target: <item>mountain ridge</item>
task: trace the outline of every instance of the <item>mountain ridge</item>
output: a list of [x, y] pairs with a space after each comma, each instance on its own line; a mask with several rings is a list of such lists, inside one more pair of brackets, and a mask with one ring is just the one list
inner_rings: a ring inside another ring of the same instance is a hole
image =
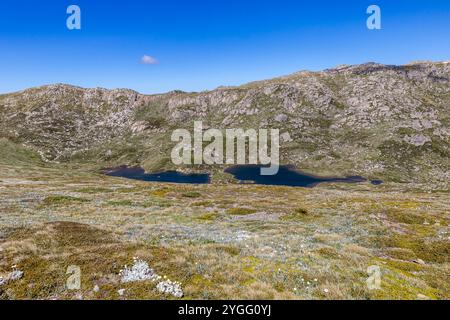
[[342, 64], [338, 65], [318, 71], [313, 71], [304, 69], [288, 74], [262, 80], [256, 80], [237, 85], [222, 85], [213, 89], [207, 89], [199, 91], [186, 91], [178, 89], [174, 89], [166, 92], [152, 93], [146, 94], [130, 88], [120, 87], [116, 88], [94, 87], [87, 87], [63, 82], [51, 83], [17, 90], [10, 92], [0, 93], [0, 96], [5, 95], [24, 92], [28, 90], [35, 89], [59, 86], [64, 87], [69, 87], [88, 90], [93, 90], [122, 91], [120, 90], [128, 91], [132, 91], [140, 95], [149, 96], [156, 96], [175, 93], [183, 93], [190, 94], [208, 92], [216, 90], [236, 88], [247, 85], [249, 84], [286, 78], [301, 74], [314, 74], [332, 72], [341, 71], [344, 69], [349, 69], [370, 66], [394, 67], [395, 68], [422, 65], [422, 66], [429, 65], [445, 65], [450, 64], [450, 61], [434, 61], [420, 60], [418, 61], [412, 61], [406, 64], [402, 65], [385, 64], [374, 62], [368, 62], [360, 64]]
[[450, 64], [446, 62], [417, 62], [409, 65], [396, 66], [373, 63], [337, 67], [317, 72], [299, 72], [271, 79], [251, 82], [240, 86], [222, 87], [209, 91], [195, 92], [172, 91], [167, 93], [146, 95], [130, 89], [83, 88], [64, 84], [48, 85], [0, 95], [0, 137], [18, 145], [25, 145], [41, 155], [45, 161], [94, 163], [101, 165], [139, 164], [150, 171], [170, 169], [185, 170], [216, 170], [217, 168], [198, 167], [194, 168], [177, 167], [170, 163], [170, 134], [174, 128], [192, 129], [193, 120], [201, 120], [207, 126], [222, 129], [234, 127], [253, 128], [279, 128], [282, 140], [281, 151], [281, 163], [292, 164], [312, 173], [342, 175], [355, 174], [401, 182], [425, 183], [437, 188], [448, 188], [450, 132], [449, 116], [450, 100]]

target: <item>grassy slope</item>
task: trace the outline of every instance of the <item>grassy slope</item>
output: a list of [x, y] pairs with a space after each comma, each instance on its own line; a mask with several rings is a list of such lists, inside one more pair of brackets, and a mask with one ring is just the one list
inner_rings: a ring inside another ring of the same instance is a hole
[[[449, 254], [448, 229], [449, 193], [426, 193], [402, 189], [403, 185], [387, 184], [381, 186], [361, 185], [326, 185], [313, 189], [240, 185], [185, 185], [146, 183], [90, 174], [86, 168], [46, 167], [16, 163], [0, 165], [0, 275], [6, 275], [13, 264], [25, 272], [23, 279], [0, 286], [0, 298], [90, 298], [150, 298], [163, 299], [171, 297], [158, 294], [152, 282], [121, 284], [118, 276], [119, 270], [136, 256], [143, 258], [160, 274], [182, 283], [186, 298], [193, 298], [344, 299], [414, 299], [421, 298], [448, 299]], [[82, 289], [77, 291], [65, 291], [66, 267], [75, 264], [82, 269]], [[366, 285], [367, 269], [371, 264], [380, 266], [382, 273], [381, 290], [369, 290]], [[119, 296], [117, 292], [121, 287], [126, 289], [124, 296]], [[100, 292], [92, 291], [95, 285], [99, 286]]]

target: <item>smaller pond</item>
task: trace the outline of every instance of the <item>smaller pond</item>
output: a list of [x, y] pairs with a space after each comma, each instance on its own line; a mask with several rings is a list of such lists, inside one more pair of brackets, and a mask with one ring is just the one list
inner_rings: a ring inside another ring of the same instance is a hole
[[121, 167], [110, 169], [105, 170], [106, 175], [126, 178], [145, 181], [160, 182], [182, 183], [193, 184], [205, 184], [210, 183], [210, 178], [209, 174], [185, 174], [180, 172], [174, 171], [167, 171], [159, 173], [146, 173], [144, 169], [139, 167], [133, 167], [121, 166]]

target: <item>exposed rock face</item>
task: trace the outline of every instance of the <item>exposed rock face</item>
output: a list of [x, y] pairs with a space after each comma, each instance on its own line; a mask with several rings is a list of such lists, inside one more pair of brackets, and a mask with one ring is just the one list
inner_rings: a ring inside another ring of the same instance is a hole
[[289, 132], [282, 140], [282, 161], [319, 173], [338, 174], [359, 174], [401, 181], [432, 183], [445, 187], [449, 182], [450, 108], [450, 64], [425, 62], [401, 66], [389, 66], [372, 63], [353, 66], [342, 66], [316, 73], [302, 72], [270, 80], [251, 83], [238, 87], [222, 87], [209, 92], [187, 93], [176, 91], [159, 95], [143, 95], [130, 90], [85, 89], [64, 85], [51, 85], [0, 96], [0, 136], [33, 148], [49, 161], [91, 161], [115, 163], [140, 163], [151, 169], [170, 167], [170, 134], [174, 128], [192, 128], [193, 121], [202, 120], [205, 126], [217, 128], [280, 128], [280, 133]]

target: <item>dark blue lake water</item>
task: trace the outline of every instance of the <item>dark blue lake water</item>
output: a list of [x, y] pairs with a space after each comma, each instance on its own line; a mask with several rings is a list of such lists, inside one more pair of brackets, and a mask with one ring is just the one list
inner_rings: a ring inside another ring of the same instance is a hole
[[[260, 175], [260, 170], [262, 166], [258, 165], [235, 165], [224, 170], [243, 183], [251, 183], [265, 185], [292, 186], [297, 187], [313, 187], [320, 183], [326, 182], [345, 183], [358, 183], [368, 181], [364, 178], [359, 176], [349, 176], [344, 178], [334, 177], [320, 177], [299, 172], [292, 166], [280, 166], [278, 173], [272, 176], [266, 176]], [[210, 174], [186, 174], [175, 171], [169, 171], [158, 173], [146, 173], [145, 170], [139, 167], [131, 167], [124, 166], [116, 168], [103, 170], [107, 175], [145, 181], [196, 184], [206, 184], [210, 183]], [[371, 183], [376, 185], [382, 184], [382, 180], [372, 180]]]
[[237, 179], [244, 182], [252, 182], [256, 184], [267, 185], [292, 186], [301, 187], [313, 187], [320, 183], [327, 182], [355, 183], [368, 181], [364, 178], [359, 176], [351, 176], [343, 178], [331, 177], [320, 177], [299, 172], [292, 166], [280, 166], [278, 173], [276, 175], [268, 176], [260, 175], [261, 165], [238, 165], [225, 169], [225, 172], [232, 174]]

